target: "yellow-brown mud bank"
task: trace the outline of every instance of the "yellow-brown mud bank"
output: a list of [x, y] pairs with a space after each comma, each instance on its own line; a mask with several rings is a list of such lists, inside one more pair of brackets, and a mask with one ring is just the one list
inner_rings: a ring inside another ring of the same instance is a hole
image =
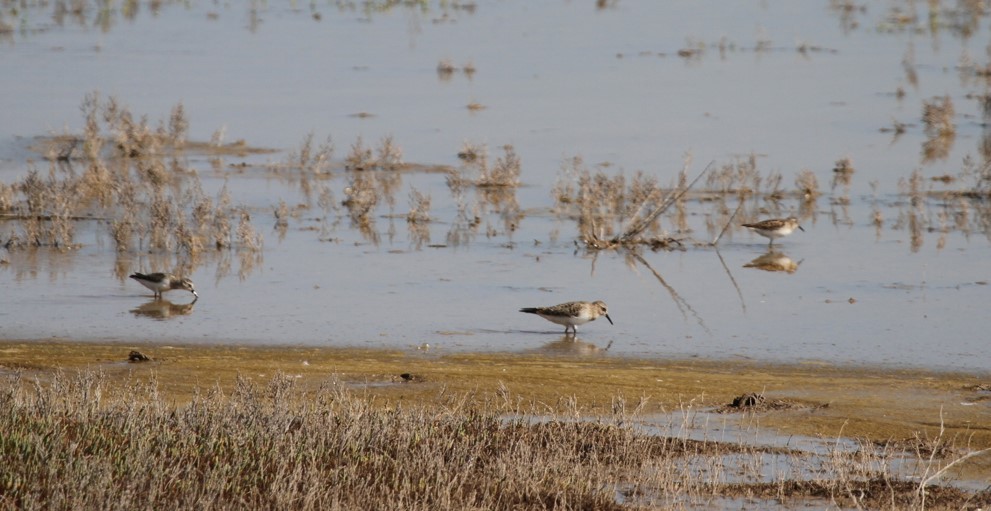
[[[881, 441], [936, 438], [944, 427], [942, 438], [972, 449], [991, 447], [991, 393], [986, 390], [991, 376], [906, 369], [848, 368], [824, 364], [771, 365], [738, 360], [643, 360], [601, 356], [587, 357], [534, 354], [475, 353], [444, 354], [415, 351], [297, 347], [257, 347], [90, 343], [0, 340], [0, 374], [20, 370], [26, 378], [44, 380], [53, 371], [101, 370], [111, 376], [142, 378], [156, 377], [160, 391], [180, 405], [197, 389], [232, 388], [238, 375], [263, 384], [279, 371], [294, 377], [303, 388], [315, 388], [335, 379], [355, 385], [385, 407], [398, 402], [431, 404], [453, 393], [469, 394], [479, 401], [506, 398], [531, 400], [559, 410], [574, 401], [584, 414], [610, 414], [615, 398], [623, 398], [630, 408], [644, 398], [648, 399], [643, 413], [673, 412], [690, 406], [697, 410], [719, 407], [748, 392], [763, 393], [768, 401], [785, 405], [759, 414], [760, 425], [787, 434], [858, 437]], [[130, 363], [127, 356], [134, 349], [153, 359], [148, 362]]]

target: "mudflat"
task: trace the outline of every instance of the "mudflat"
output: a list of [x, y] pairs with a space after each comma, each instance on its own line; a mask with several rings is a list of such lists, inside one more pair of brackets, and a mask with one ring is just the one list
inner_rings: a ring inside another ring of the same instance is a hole
[[55, 340], [0, 340], [0, 372], [21, 372], [22, 376], [44, 382], [56, 371], [99, 370], [113, 382], [154, 379], [161, 393], [181, 405], [200, 389], [232, 389], [238, 376], [263, 383], [280, 373], [295, 378], [301, 388], [315, 390], [331, 381], [347, 383], [382, 406], [437, 403], [452, 393], [462, 393], [479, 400], [499, 399], [509, 392], [517, 399], [539, 402], [555, 412], [573, 406], [590, 415], [610, 414], [617, 399], [639, 404], [644, 415], [687, 410], [758, 414], [761, 426], [789, 435], [864, 438], [879, 442], [921, 442], [938, 437], [953, 440], [958, 446], [976, 450], [991, 447], [991, 379], [987, 375], [933, 371], [911, 368], [844, 367], [823, 363], [779, 365], [742, 360], [682, 359], [637, 359], [591, 354], [444, 353], [427, 350], [391, 350], [297, 347], [265, 347], [98, 343], [83, 343]]

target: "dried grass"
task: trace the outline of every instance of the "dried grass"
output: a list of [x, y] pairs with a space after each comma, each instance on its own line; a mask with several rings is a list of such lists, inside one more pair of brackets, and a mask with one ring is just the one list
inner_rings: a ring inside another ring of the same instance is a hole
[[[689, 184], [683, 170], [679, 176], [680, 186], [668, 191], [659, 186], [655, 177], [637, 172], [629, 183], [622, 172], [611, 177], [599, 170], [593, 173], [579, 157], [568, 160], [554, 189], [558, 214], [567, 213], [577, 217], [580, 238], [586, 247], [596, 250], [647, 245], [655, 249], [681, 247], [681, 242], [665, 234], [658, 220], [672, 205], [676, 204], [693, 185], [708, 171], [708, 167]], [[681, 226], [681, 222], [676, 218], [675, 223]]]
[[[621, 396], [613, 399], [611, 416], [585, 416], [577, 399], [563, 395], [556, 406], [526, 401], [504, 387], [493, 393], [439, 396], [437, 406], [407, 405], [388, 408], [333, 378], [316, 391], [303, 391], [292, 376], [279, 373], [265, 383], [239, 376], [228, 394], [218, 386], [198, 390], [187, 405], [175, 405], [153, 377], [112, 385], [104, 374], [90, 371], [70, 375], [59, 371], [47, 383], [25, 380], [16, 371], [0, 382], [0, 458], [5, 461], [0, 483], [0, 503], [13, 509], [256, 508], [301, 509], [602, 509], [710, 507], [724, 499], [749, 502], [884, 509], [957, 509], [987, 500], [991, 495], [932, 484], [952, 466], [966, 463], [979, 452], [941, 459], [952, 451], [860, 442], [857, 449], [834, 448], [820, 453], [753, 446], [747, 438], [737, 442], [698, 441], [662, 432], [684, 430], [697, 421], [697, 404], [682, 404], [680, 421], [658, 427], [640, 418], [646, 399], [628, 404]], [[898, 467], [903, 455], [919, 462], [921, 478], [909, 480]], [[770, 472], [763, 470], [767, 457], [788, 458]], [[934, 442], [938, 447], [949, 441], [941, 436]]]
[[411, 188], [409, 196], [410, 208], [406, 218], [409, 223], [426, 223], [430, 221], [431, 197], [422, 193], [415, 188]]
[[[60, 136], [53, 139], [53, 144], [65, 144], [64, 140], [78, 140], [71, 147], [83, 146], [80, 157], [85, 169], [79, 174], [75, 171], [77, 153], [52, 159], [47, 180], [34, 169], [7, 193], [0, 187], [0, 206], [15, 210], [20, 221], [21, 232], [7, 240], [14, 246], [47, 246], [59, 249], [73, 248], [74, 222], [79, 218], [104, 218], [119, 254], [137, 250], [172, 254], [183, 260], [185, 265], [194, 264], [209, 245], [221, 249], [235, 247], [253, 252], [260, 249], [261, 237], [252, 232], [235, 244], [231, 242], [230, 217], [241, 218], [240, 231], [252, 231], [239, 210], [231, 205], [225, 189], [216, 206], [203, 192], [196, 174], [183, 166], [189, 124], [182, 103], [173, 107], [168, 121], [155, 130], [150, 129], [146, 116], [136, 122], [130, 111], [114, 97], [104, 99], [94, 91], [84, 98], [81, 108], [85, 121], [84, 133], [78, 137]], [[171, 157], [166, 158], [165, 148], [171, 148]]]

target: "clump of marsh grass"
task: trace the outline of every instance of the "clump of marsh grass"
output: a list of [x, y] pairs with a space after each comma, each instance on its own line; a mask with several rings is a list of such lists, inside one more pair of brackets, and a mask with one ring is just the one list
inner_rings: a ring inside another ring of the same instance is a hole
[[345, 160], [345, 169], [352, 171], [381, 170], [400, 170], [404, 165], [402, 157], [402, 150], [394, 141], [392, 135], [383, 137], [377, 150], [365, 145], [363, 137], [358, 136]]
[[[502, 233], [509, 235], [516, 230], [522, 218], [523, 214], [516, 197], [516, 190], [521, 182], [522, 163], [513, 146], [508, 144], [502, 147], [503, 153], [493, 165], [488, 162], [488, 150], [486, 146], [465, 141], [458, 156], [463, 162], [459, 169], [448, 173], [447, 184], [458, 207], [458, 216], [448, 234], [449, 242], [453, 244], [464, 244], [477, 232], [484, 219], [490, 218], [490, 214], [497, 216], [501, 225], [491, 222], [486, 224], [485, 234], [489, 237], [494, 237]], [[475, 203], [469, 200], [468, 191], [473, 189], [475, 193]], [[511, 241], [507, 246], [512, 246]]]
[[667, 209], [678, 202], [706, 171], [688, 183], [686, 177], [681, 175], [679, 188], [668, 190], [660, 187], [656, 178], [638, 171], [628, 183], [623, 172], [611, 177], [599, 170], [593, 173], [579, 156], [567, 161], [562, 170], [563, 175], [554, 189], [558, 213], [567, 212], [577, 217], [580, 239], [590, 249], [603, 249], [648, 245], [655, 249], [680, 247], [680, 241], [666, 235], [658, 220]]
[[486, 146], [465, 141], [457, 156], [464, 162], [459, 172], [448, 176], [448, 187], [464, 186], [468, 185], [479, 187], [503, 187], [510, 188], [519, 186], [522, 169], [522, 163], [513, 146], [509, 144], [502, 146], [503, 154], [499, 156], [494, 164], [490, 164], [488, 160], [488, 150]]
[[482, 162], [480, 166], [480, 175], [476, 183], [477, 186], [484, 187], [514, 187], [519, 186], [522, 167], [521, 161], [512, 145], [506, 145], [502, 147], [503, 151], [503, 155], [497, 158], [495, 164], [490, 168], [485, 159], [479, 160], [475, 160]]
[[[55, 166], [51, 166], [47, 178], [43, 178], [37, 168], [31, 167], [27, 175], [19, 182], [6, 189], [4, 202], [9, 202], [8, 209], [15, 211], [15, 215], [21, 220], [21, 231], [19, 235], [11, 236], [7, 243], [8, 247], [30, 246], [35, 247], [51, 247], [61, 250], [77, 248], [74, 242], [75, 225], [75, 207], [80, 186], [78, 178], [71, 176], [63, 178], [59, 176]], [[22, 203], [16, 200], [17, 194], [24, 198]]]
[[[182, 164], [184, 151], [190, 144], [187, 140], [189, 125], [185, 110], [181, 103], [173, 107], [167, 121], [158, 123], [158, 128], [152, 129], [146, 116], [136, 117], [114, 97], [104, 98], [94, 92], [85, 96], [81, 108], [85, 123], [83, 132], [70, 157], [53, 159], [47, 179], [32, 169], [22, 182], [12, 186], [11, 208], [16, 212], [22, 231], [11, 237], [16, 246], [47, 246], [64, 249], [73, 247], [74, 223], [81, 219], [103, 218], [119, 255], [132, 252], [172, 254], [182, 260], [181, 266], [189, 268], [212, 246], [219, 250], [232, 248], [253, 253], [260, 250], [261, 237], [256, 234], [232, 237], [231, 219], [241, 219], [240, 230], [245, 233], [249, 227], [239, 209], [231, 205], [230, 197], [220, 198], [216, 203], [206, 196], [196, 175]], [[80, 174], [75, 168], [80, 163], [84, 168]]]
[[314, 133], [309, 133], [304, 139], [298, 148], [289, 152], [284, 168], [291, 168], [299, 170], [306, 174], [319, 175], [328, 173], [330, 169], [330, 165], [335, 149], [332, 138], [329, 135], [324, 142], [318, 146], [314, 148]]
[[735, 194], [744, 197], [758, 193], [761, 189], [762, 177], [757, 164], [757, 154], [751, 154], [744, 158], [736, 158], [731, 162], [714, 168], [707, 174], [705, 189], [722, 194]]
[[384, 170], [398, 170], [404, 165], [401, 146], [396, 145], [392, 136], [388, 135], [383, 138], [377, 151], [378, 158], [376, 162], [377, 167]]
[[462, 143], [462, 149], [457, 153], [457, 157], [462, 160], [468, 162], [473, 162], [481, 158], [487, 158], [487, 150], [486, 146], [468, 141], [467, 140]]
[[376, 242], [378, 237], [375, 228], [375, 208], [379, 203], [380, 197], [376, 187], [376, 178], [374, 173], [362, 172], [354, 172], [349, 178], [349, 185], [343, 190], [346, 197], [341, 203], [348, 211], [352, 227], [357, 227], [366, 238]]
[[371, 169], [374, 165], [373, 150], [365, 145], [362, 137], [360, 135], [351, 146], [351, 150], [345, 160], [345, 169], [350, 170], [359, 171]]

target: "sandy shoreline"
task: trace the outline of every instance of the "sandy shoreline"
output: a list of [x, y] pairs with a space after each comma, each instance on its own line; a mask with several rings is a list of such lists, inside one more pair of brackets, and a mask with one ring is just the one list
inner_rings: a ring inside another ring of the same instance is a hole
[[[414, 350], [172, 345], [144, 343], [86, 343], [46, 340], [4, 340], [0, 342], [0, 372], [10, 374], [18, 370], [26, 378], [43, 380], [54, 371], [99, 370], [118, 380], [155, 378], [161, 391], [180, 405], [197, 391], [211, 388], [230, 389], [239, 375], [263, 384], [280, 372], [295, 377], [302, 387], [315, 389], [332, 381], [341, 381], [361, 389], [383, 406], [438, 403], [442, 396], [460, 392], [476, 399], [502, 399], [508, 392], [519, 399], [538, 401], [559, 409], [565, 401], [576, 402], [585, 413], [608, 414], [616, 397], [633, 404], [645, 400], [645, 414], [664, 413], [687, 409], [710, 410], [725, 406], [744, 393], [762, 394], [773, 406], [759, 412], [761, 425], [788, 434], [831, 437], [841, 436], [872, 439], [879, 442], [937, 438], [940, 434], [972, 449], [991, 447], [991, 394], [987, 376], [921, 370], [831, 366], [826, 364], [764, 364], [752, 361], [674, 360], [647, 360], [567, 355], [487, 353], [439, 354]], [[149, 357], [151, 361], [136, 363], [127, 361], [132, 349]]]

